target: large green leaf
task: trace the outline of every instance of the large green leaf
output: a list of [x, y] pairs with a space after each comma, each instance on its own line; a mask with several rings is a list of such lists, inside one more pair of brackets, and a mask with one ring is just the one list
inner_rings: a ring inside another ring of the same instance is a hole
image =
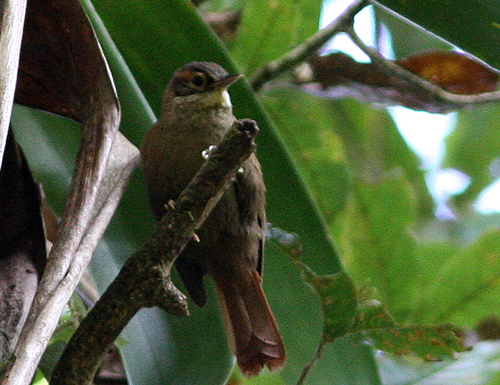
[[482, 236], [474, 243], [459, 250], [448, 258], [436, 272], [434, 279], [428, 282], [427, 286], [421, 290], [415, 298], [414, 311], [412, 315], [412, 321], [422, 323], [445, 322], [453, 322], [459, 325], [471, 327], [500, 307], [499, 293], [500, 265], [500, 233], [499, 229], [492, 229]]
[[270, 61], [275, 60], [292, 50], [297, 45], [318, 31], [321, 6], [322, 2], [318, 0], [277, 0], [270, 2], [266, 0], [249, 0], [245, 8], [238, 37], [232, 50], [235, 59], [247, 75], [253, 72], [257, 67]]
[[279, 88], [264, 92], [261, 96], [261, 101], [279, 128], [280, 133], [293, 156], [298, 168], [311, 191], [327, 223], [331, 226], [337, 214], [342, 211], [345, 206], [349, 186], [348, 175], [343, 147], [339, 137], [332, 128], [332, 124], [342, 122], [334, 122], [331, 105], [328, 101], [317, 98], [297, 89], [289, 88]]
[[378, 369], [374, 360], [373, 350], [367, 346], [360, 344], [349, 335], [341, 338], [334, 343], [326, 346], [323, 352], [323, 357], [315, 366], [306, 384], [331, 384], [354, 385], [382, 384], [379, 378]]
[[420, 161], [403, 138], [396, 125], [386, 110], [381, 109], [353, 100], [348, 99], [338, 102], [330, 102], [332, 127], [342, 139], [349, 167], [357, 177], [375, 182], [388, 174], [403, 171], [414, 192], [418, 214], [425, 218], [433, 215], [434, 204], [424, 179], [424, 174], [420, 166]]
[[500, 4], [495, 0], [470, 0], [466, 1], [458, 0], [422, 1], [392, 0], [379, 0], [372, 2], [385, 6], [398, 14], [419, 25], [428, 31], [435, 34], [484, 61], [496, 68], [500, 68], [500, 60], [497, 54], [500, 50]]
[[410, 185], [403, 174], [395, 172], [391, 175], [387, 175], [376, 183], [358, 180], [355, 184], [349, 207], [345, 215], [346, 224], [341, 236], [341, 242], [349, 272], [361, 283], [369, 279], [371, 284], [377, 289], [378, 295], [384, 304], [388, 305], [397, 320], [404, 320], [408, 314], [415, 288], [415, 279], [419, 270], [419, 261], [417, 257], [417, 245], [410, 228], [415, 224], [416, 217], [415, 202]]
[[418, 159], [400, 134], [387, 112], [355, 101], [334, 102], [313, 96], [298, 89], [289, 87], [271, 89], [262, 93], [261, 100], [278, 126], [279, 131], [317, 203], [332, 232], [336, 232], [334, 221], [338, 213], [344, 209], [348, 192], [350, 187], [349, 176], [357, 174], [376, 179], [379, 175], [399, 168], [404, 170], [416, 194], [420, 214], [426, 217], [431, 217], [433, 209], [433, 201], [428, 191]]
[[16, 139], [20, 144], [26, 156], [31, 169], [37, 181], [41, 183], [49, 203], [58, 215], [62, 214], [70, 182], [76, 155], [78, 150], [81, 127], [76, 123], [67, 119], [44, 113], [24, 107], [15, 106], [11, 123], [16, 135]]

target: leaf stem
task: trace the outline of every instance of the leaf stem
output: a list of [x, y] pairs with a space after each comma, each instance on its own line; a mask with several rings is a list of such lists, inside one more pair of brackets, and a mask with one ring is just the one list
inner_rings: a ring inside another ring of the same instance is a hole
[[308, 375], [310, 371], [319, 359], [321, 358], [323, 350], [327, 343], [326, 339], [325, 339], [324, 335], [323, 335], [319, 343], [315, 353], [309, 362], [305, 365], [301, 374], [296, 384], [297, 385], [303, 385], [305, 380]]

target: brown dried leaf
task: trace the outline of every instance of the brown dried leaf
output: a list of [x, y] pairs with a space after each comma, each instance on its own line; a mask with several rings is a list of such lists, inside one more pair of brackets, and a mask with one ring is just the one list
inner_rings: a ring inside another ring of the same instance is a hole
[[410, 56], [397, 61], [398, 64], [410, 71], [438, 85], [452, 93], [461, 94], [476, 94], [495, 91], [498, 86], [499, 74], [464, 55], [457, 52], [433, 51]]
[[102, 102], [102, 97], [108, 94], [114, 95], [108, 75], [107, 69], [92, 28], [83, 9], [78, 1], [45, 0], [29, 0], [27, 6], [24, 32], [20, 58], [18, 80], [15, 98], [17, 103], [51, 112], [74, 119], [81, 122], [89, 115], [89, 109], [92, 99]]
[[[65, 213], [62, 219], [62, 231], [77, 237], [74, 230], [83, 231], [87, 225], [80, 222], [84, 216], [80, 212], [91, 210], [113, 138], [118, 128], [120, 116], [120, 108], [108, 69], [92, 27], [80, 3], [76, 0], [71, 1], [59, 0], [29, 0], [26, 14], [25, 29], [21, 51], [18, 80], [15, 99], [18, 103], [68, 117], [83, 123], [82, 140], [75, 173]], [[76, 247], [80, 241], [74, 238], [72, 245]]]
[[361, 63], [356, 61], [351, 57], [343, 53], [333, 53], [325, 56], [312, 56], [309, 62], [312, 68], [313, 74], [311, 81], [318, 82], [323, 89], [341, 84], [346, 84], [353, 82], [381, 87], [392, 87], [391, 79], [379, 70], [378, 66], [372, 63]]
[[[335, 53], [322, 57], [316, 56], [311, 58], [309, 62], [312, 74], [296, 81], [308, 91], [325, 97], [334, 98], [354, 97], [364, 102], [375, 103], [386, 105], [402, 105], [412, 109], [440, 113], [448, 112], [464, 105], [466, 103], [449, 102], [403, 79], [393, 76], [389, 76], [377, 63], [361, 63], [357, 62], [349, 56], [342, 53]], [[430, 61], [426, 67], [424, 59], [405, 59], [396, 63], [402, 63], [430, 81], [440, 81], [438, 85], [450, 92], [474, 94], [496, 90], [499, 75], [477, 63], [472, 61], [463, 55], [454, 54], [449, 52], [435, 52], [428, 57], [438, 61]], [[439, 64], [439, 57], [445, 61]]]

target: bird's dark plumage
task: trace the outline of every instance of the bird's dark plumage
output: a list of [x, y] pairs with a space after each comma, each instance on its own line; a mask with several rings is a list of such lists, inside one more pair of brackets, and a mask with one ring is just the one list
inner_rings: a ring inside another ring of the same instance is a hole
[[[176, 268], [188, 292], [197, 305], [202, 306], [208, 301], [202, 277], [209, 273], [216, 283], [226, 321], [230, 344], [235, 352], [241, 371], [248, 376], [257, 375], [265, 365], [272, 370], [279, 370], [284, 366], [286, 359], [285, 348], [275, 319], [262, 288], [262, 264], [266, 217], [265, 208], [265, 187], [260, 165], [255, 155], [251, 155], [242, 165], [242, 169], [198, 232], [199, 242], [191, 241], [176, 262]], [[235, 121], [227, 87], [238, 79], [240, 75], [231, 75], [222, 67], [214, 63], [192, 62], [176, 71], [164, 94], [162, 116], [146, 135], [141, 149], [143, 165], [151, 206], [157, 220], [165, 214], [165, 205], [169, 200], [177, 198], [204, 162], [202, 152], [212, 145], [216, 145]]]

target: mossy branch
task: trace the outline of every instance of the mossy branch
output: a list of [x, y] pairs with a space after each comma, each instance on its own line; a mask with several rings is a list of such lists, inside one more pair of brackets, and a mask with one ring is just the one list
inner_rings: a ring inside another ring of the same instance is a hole
[[74, 385], [91, 384], [94, 376], [102, 360], [108, 349], [134, 315], [143, 307], [159, 306], [169, 313], [180, 316], [188, 316], [188, 311], [186, 297], [172, 283], [170, 273], [174, 261], [209, 214], [235, 176], [241, 164], [256, 149], [254, 140], [259, 130], [255, 121], [246, 119], [236, 121], [220, 143], [176, 201], [166, 205], [166, 214], [157, 225], [155, 230], [138, 251], [129, 258], [118, 275], [78, 328], [66, 347], [54, 371], [51, 381], [51, 385]]

